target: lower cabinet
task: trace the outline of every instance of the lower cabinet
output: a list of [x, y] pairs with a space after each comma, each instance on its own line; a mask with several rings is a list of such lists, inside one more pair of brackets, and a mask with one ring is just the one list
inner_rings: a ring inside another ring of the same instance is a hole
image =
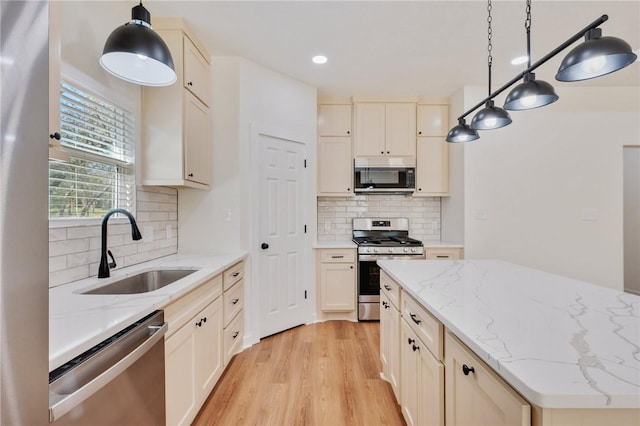
[[400, 342], [401, 396], [400, 402], [402, 413], [408, 426], [419, 425], [444, 425], [444, 407], [445, 403], [444, 386], [445, 373], [444, 366], [440, 361], [436, 360], [426, 346], [409, 325], [404, 318], [401, 322]]
[[382, 365], [383, 375], [386, 380], [390, 382], [393, 391], [397, 400], [401, 400], [400, 386], [400, 313], [397, 307], [392, 303], [384, 290], [380, 294], [381, 305], [380, 308], [380, 355]]
[[432, 260], [457, 260], [463, 258], [463, 249], [456, 247], [425, 247], [425, 259]]
[[447, 425], [472, 425], [485, 426], [516, 425], [527, 426], [531, 425], [531, 406], [501, 379], [473, 353], [448, 331], [445, 335], [446, 390], [446, 411]]
[[355, 249], [320, 249], [318, 262], [319, 280], [320, 310], [327, 312], [354, 312], [356, 308], [356, 288]]
[[195, 315], [165, 341], [165, 358], [167, 421], [167, 425], [177, 425], [190, 424], [197, 414], [201, 405], [213, 388], [223, 370], [222, 338], [223, 310], [222, 298], [218, 297]]

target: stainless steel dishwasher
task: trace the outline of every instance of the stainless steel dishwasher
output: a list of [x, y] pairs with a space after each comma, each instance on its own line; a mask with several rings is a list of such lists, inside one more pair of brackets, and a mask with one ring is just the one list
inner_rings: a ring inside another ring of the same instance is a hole
[[165, 425], [165, 396], [164, 335], [167, 329], [163, 311], [156, 311], [131, 325], [60, 367], [50, 373], [49, 378], [50, 421], [57, 426], [62, 425]]

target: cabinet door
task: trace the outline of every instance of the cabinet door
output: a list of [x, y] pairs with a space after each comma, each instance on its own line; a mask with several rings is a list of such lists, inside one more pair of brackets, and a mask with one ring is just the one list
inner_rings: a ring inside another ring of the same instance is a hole
[[195, 332], [196, 326], [190, 321], [165, 341], [165, 359], [166, 425], [178, 425], [189, 424], [197, 412], [197, 405], [195, 390], [196, 371], [195, 364], [196, 343]]
[[401, 401], [400, 392], [400, 313], [390, 302], [385, 294], [381, 292], [380, 321], [380, 337], [381, 361], [385, 378], [390, 382], [397, 401]]
[[[461, 343], [447, 332], [445, 338], [446, 387], [447, 391], [446, 404], [446, 412], [447, 426], [460, 425], [494, 426], [505, 425], [515, 425], [530, 426], [531, 422], [530, 405], [512, 389], [487, 366]], [[466, 369], [473, 368], [473, 372]]]
[[416, 105], [413, 103], [392, 103], [386, 105], [386, 147], [385, 154], [392, 156], [416, 156]]
[[449, 146], [445, 139], [440, 137], [418, 137], [417, 142], [416, 181], [416, 191], [413, 196], [439, 196], [448, 195], [449, 191]]
[[352, 133], [352, 109], [351, 105], [319, 105], [318, 110], [318, 132], [319, 136], [337, 136], [350, 137]]
[[210, 67], [208, 62], [202, 55], [191, 40], [185, 36], [183, 40], [184, 50], [184, 87], [200, 99], [205, 105], [210, 106], [212, 88], [211, 84]]
[[320, 137], [318, 141], [318, 195], [336, 195], [347, 196], [352, 194], [353, 161], [351, 150], [351, 138], [347, 137]]
[[356, 110], [355, 114], [356, 128], [354, 154], [356, 156], [377, 156], [386, 155], [385, 140], [385, 124], [386, 116], [384, 103], [361, 103], [355, 105]]
[[222, 298], [218, 298], [199, 313], [195, 319], [197, 325], [195, 346], [196, 362], [196, 388], [199, 395], [199, 400], [203, 401], [211, 391], [222, 373], [223, 367], [223, 305]]
[[418, 388], [420, 368], [419, 357], [413, 347], [419, 347], [418, 338], [403, 319], [401, 325], [400, 351], [401, 376], [400, 382], [401, 388], [401, 395], [400, 404], [402, 413], [408, 426], [418, 425], [418, 406], [420, 402], [418, 392]]
[[448, 105], [417, 105], [417, 137], [446, 136], [448, 132]]
[[355, 310], [356, 306], [356, 278], [354, 265], [349, 263], [320, 263], [321, 310], [326, 311], [338, 311], [347, 312]]
[[184, 114], [185, 118], [184, 133], [184, 179], [190, 181], [208, 185], [211, 183], [211, 142], [209, 108], [196, 99], [190, 92], [185, 91], [185, 107]]

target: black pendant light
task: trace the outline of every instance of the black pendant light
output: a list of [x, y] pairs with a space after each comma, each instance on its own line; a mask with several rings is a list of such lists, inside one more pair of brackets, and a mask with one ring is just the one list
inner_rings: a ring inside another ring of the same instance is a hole
[[[504, 108], [507, 110], [526, 110], [541, 107], [557, 101], [559, 98], [550, 84], [540, 80], [536, 80], [534, 72], [527, 72], [524, 76], [523, 82], [514, 88], [508, 95], [505, 101]], [[528, 64], [527, 69], [531, 69], [530, 27], [531, 29], [531, 0], [526, 0], [526, 17], [525, 24], [527, 39], [527, 48]]]
[[160, 36], [152, 29], [149, 11], [141, 3], [132, 8], [132, 19], [128, 22], [114, 30], [106, 41], [100, 63], [104, 69], [115, 76], [132, 83], [149, 86], [166, 86], [175, 82], [177, 78], [171, 54], [167, 46]]
[[[473, 118], [470, 125], [471, 129], [478, 130], [489, 130], [504, 127], [512, 122], [511, 118], [508, 112], [501, 108], [496, 107], [493, 100], [489, 99], [486, 103], [484, 108], [479, 111]], [[492, 68], [492, 5], [491, 0], [488, 0], [487, 10], [489, 15], [487, 19], [488, 25], [488, 92], [491, 96]]]
[[599, 77], [619, 70], [631, 64], [637, 59], [637, 55], [633, 52], [630, 45], [623, 40], [615, 37], [602, 37], [602, 30], [598, 27], [585, 32], [585, 42], [572, 49], [562, 62], [556, 75], [557, 81], [579, 81]]
[[475, 140], [479, 138], [478, 132], [468, 126], [463, 118], [458, 118], [458, 125], [454, 126], [449, 132], [446, 138], [446, 142], [456, 143], [467, 142]]

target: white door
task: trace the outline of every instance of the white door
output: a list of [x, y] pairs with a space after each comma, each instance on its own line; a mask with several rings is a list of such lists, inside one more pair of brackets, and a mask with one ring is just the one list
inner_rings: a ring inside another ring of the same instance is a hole
[[264, 337], [305, 323], [305, 284], [303, 274], [304, 261], [303, 256], [305, 224], [303, 220], [304, 144], [261, 134], [259, 138], [260, 150], [260, 204], [258, 214], [260, 218], [260, 274], [258, 278], [260, 290], [259, 300], [260, 312], [260, 337]]

